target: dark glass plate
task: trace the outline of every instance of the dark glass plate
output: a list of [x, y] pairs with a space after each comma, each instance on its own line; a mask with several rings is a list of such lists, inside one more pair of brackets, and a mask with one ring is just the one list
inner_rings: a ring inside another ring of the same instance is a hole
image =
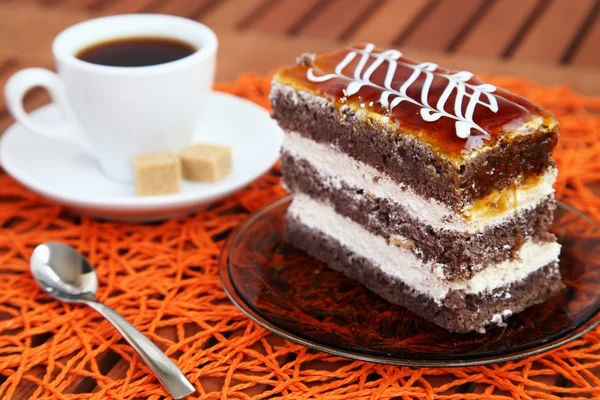
[[389, 303], [343, 275], [330, 269], [287, 244], [282, 240], [283, 218], [290, 201], [290, 197], [279, 200], [255, 215], [231, 235], [223, 250], [220, 261], [221, 278], [225, 289], [232, 301], [250, 318], [273, 333], [311, 348], [351, 358], [380, 363], [416, 366], [459, 366], [483, 364], [518, 359], [552, 349], [579, 337], [597, 325], [600, 321], [600, 228], [587, 217], [568, 205], [558, 204], [553, 229], [563, 247], [560, 259], [561, 271], [566, 289], [546, 303], [534, 306], [508, 319], [507, 326], [490, 329], [487, 334], [455, 334], [433, 325], [403, 308]]

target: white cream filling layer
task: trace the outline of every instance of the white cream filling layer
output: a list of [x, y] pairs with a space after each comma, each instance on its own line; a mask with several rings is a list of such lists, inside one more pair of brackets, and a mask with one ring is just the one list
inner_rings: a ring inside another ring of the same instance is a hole
[[288, 211], [303, 224], [334, 239], [354, 253], [371, 261], [386, 274], [400, 280], [417, 291], [439, 301], [445, 297], [450, 290], [463, 290], [467, 293], [475, 294], [490, 291], [524, 279], [531, 273], [548, 264], [557, 260], [560, 253], [560, 245], [554, 242], [538, 243], [527, 241], [522, 245], [517, 258], [489, 266], [469, 280], [448, 282], [442, 279], [439, 273], [440, 268], [444, 268], [444, 264], [423, 263], [410, 250], [388, 244], [383, 237], [372, 234], [355, 222], [337, 213], [328, 205], [318, 202], [303, 194], [297, 192]]
[[556, 178], [556, 169], [549, 170], [542, 178], [540, 183], [525, 190], [517, 188], [516, 195], [517, 209], [508, 209], [504, 212], [496, 213], [491, 216], [473, 216], [469, 221], [461, 214], [434, 199], [426, 199], [418, 195], [411, 189], [394, 181], [388, 176], [338, 150], [332, 145], [321, 144], [306, 138], [295, 132], [286, 132], [282, 149], [298, 159], [303, 159], [310, 163], [318, 172], [322, 181], [338, 189], [345, 183], [350, 186], [366, 190], [369, 195], [387, 199], [404, 207], [412, 216], [425, 224], [437, 229], [446, 229], [464, 232], [476, 232], [485, 227], [499, 224], [516, 213], [534, 207], [543, 199], [554, 192], [552, 186]]

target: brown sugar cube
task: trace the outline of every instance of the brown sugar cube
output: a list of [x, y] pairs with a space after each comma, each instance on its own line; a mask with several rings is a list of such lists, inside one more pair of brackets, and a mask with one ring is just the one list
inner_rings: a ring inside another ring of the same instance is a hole
[[212, 144], [197, 144], [189, 147], [180, 154], [183, 175], [184, 179], [193, 181], [216, 182], [222, 179], [231, 172], [232, 165], [231, 154], [231, 150], [228, 146]]
[[179, 193], [180, 189], [181, 173], [180, 161], [176, 155], [169, 153], [154, 153], [140, 155], [134, 158], [133, 165], [134, 163], [136, 192], [137, 196], [145, 196], [174, 194]]

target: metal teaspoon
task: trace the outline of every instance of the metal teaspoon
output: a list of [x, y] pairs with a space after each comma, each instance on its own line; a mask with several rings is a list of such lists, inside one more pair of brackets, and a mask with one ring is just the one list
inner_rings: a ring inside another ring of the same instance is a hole
[[98, 284], [96, 274], [93, 268], [84, 257], [71, 247], [57, 242], [47, 242], [37, 246], [32, 254], [30, 261], [31, 272], [42, 289], [56, 299], [70, 303], [81, 303], [90, 306], [109, 321], [121, 334], [136, 351], [155, 374], [170, 394], [177, 400], [195, 392], [194, 387], [174, 363], [153, 343], [124, 318], [111, 308], [97, 301], [95, 297]]

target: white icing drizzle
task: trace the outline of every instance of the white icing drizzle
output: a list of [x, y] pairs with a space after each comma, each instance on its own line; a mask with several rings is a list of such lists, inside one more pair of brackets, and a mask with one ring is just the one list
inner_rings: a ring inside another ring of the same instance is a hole
[[[424, 121], [433, 122], [443, 117], [454, 119], [457, 137], [467, 138], [466, 148], [471, 149], [482, 145], [484, 139], [489, 140], [491, 136], [473, 120], [476, 107], [480, 104], [495, 113], [499, 110], [497, 100], [492, 93], [496, 90], [495, 86], [488, 84], [475, 85], [467, 83], [475, 75], [466, 71], [462, 71], [451, 74], [445, 74], [438, 71], [438, 64], [426, 62], [415, 65], [401, 61], [403, 54], [397, 50], [387, 50], [379, 53], [373, 51], [375, 46], [369, 43], [362, 49], [352, 49], [336, 67], [333, 73], [322, 75], [315, 75], [312, 67], [307, 70], [307, 79], [313, 82], [323, 82], [336, 78], [350, 80], [344, 92], [347, 97], [358, 93], [363, 86], [372, 86], [382, 90], [379, 102], [391, 112], [397, 106], [404, 101], [420, 106], [420, 116]], [[429, 104], [429, 92], [435, 76], [447, 79], [448, 83], [435, 106]], [[412, 69], [412, 74], [397, 89], [392, 86], [396, 70], [399, 66]], [[411, 98], [407, 93], [407, 89], [423, 74], [424, 80], [421, 92], [420, 99]], [[371, 76], [384, 62], [388, 64], [383, 86], [371, 80]], [[445, 110], [446, 103], [454, 90], [455, 98], [452, 114]], [[349, 74], [343, 71], [355, 58], [361, 56], [354, 71]], [[369, 58], [375, 59], [365, 70]], [[477, 130], [479, 135], [471, 135], [473, 129]], [[463, 104], [467, 100], [465, 111], [463, 114]]]

